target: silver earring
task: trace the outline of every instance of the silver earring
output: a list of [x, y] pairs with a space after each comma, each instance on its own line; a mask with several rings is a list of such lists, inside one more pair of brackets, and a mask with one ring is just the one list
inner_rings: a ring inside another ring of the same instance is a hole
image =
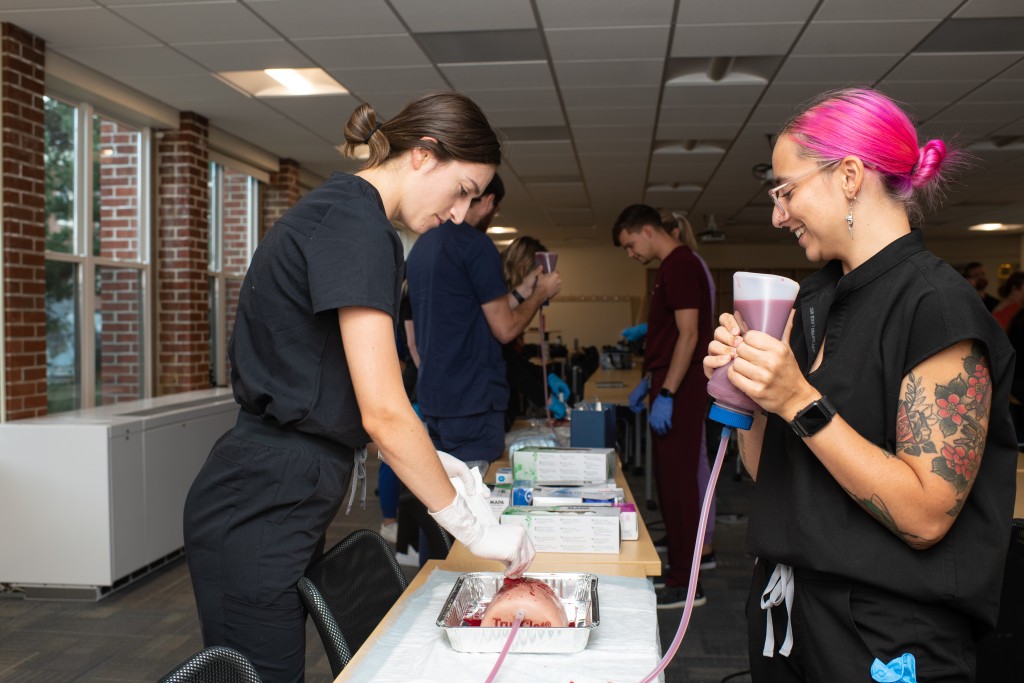
[[854, 238], [854, 226], [853, 207], [856, 200], [855, 195], [851, 200], [850, 205], [849, 212], [846, 219], [851, 240], [855, 239]]

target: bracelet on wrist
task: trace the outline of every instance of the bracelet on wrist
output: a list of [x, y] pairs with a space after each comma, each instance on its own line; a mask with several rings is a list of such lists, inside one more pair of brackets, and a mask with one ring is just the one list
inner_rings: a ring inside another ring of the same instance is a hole
[[514, 288], [511, 292], [512, 295], [519, 304], [525, 303], [526, 298], [518, 290]]

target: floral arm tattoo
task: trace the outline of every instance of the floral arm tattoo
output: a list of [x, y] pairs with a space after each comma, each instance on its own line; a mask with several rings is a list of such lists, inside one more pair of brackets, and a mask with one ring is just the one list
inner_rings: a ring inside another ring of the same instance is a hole
[[[908, 375], [906, 390], [898, 405], [895, 455], [883, 450], [887, 457], [935, 455], [931, 461], [931, 472], [948, 482], [955, 489], [956, 503], [946, 513], [955, 518], [960, 512], [976, 478], [987, 436], [986, 420], [990, 409], [992, 387], [988, 364], [981, 347], [974, 343], [969, 354], [963, 361], [964, 373], [959, 373], [945, 384], [936, 383], [933, 397], [929, 396], [921, 378], [912, 372]], [[898, 528], [882, 499], [876, 494], [864, 499], [847, 492], [870, 514], [910, 545], [917, 547], [923, 540]]]

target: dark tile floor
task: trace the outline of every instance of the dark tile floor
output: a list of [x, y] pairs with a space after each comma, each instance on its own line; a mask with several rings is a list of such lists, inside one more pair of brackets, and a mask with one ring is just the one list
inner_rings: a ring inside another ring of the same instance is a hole
[[[7, 683], [82, 681], [136, 683], [154, 682], [202, 646], [187, 568], [181, 557], [97, 603], [23, 600], [18, 593], [0, 592], [0, 681]], [[667, 670], [668, 683], [716, 683], [747, 668], [743, 606], [747, 591], [751, 561], [741, 553], [751, 481], [734, 479], [735, 459], [726, 461], [719, 487], [718, 518], [714, 541], [719, 567], [703, 573], [701, 580], [709, 599], [706, 605], [696, 609], [683, 645]], [[356, 528], [379, 528], [380, 514], [376, 500], [371, 497], [365, 510], [354, 509], [351, 515], [340, 514], [329, 530], [328, 547]], [[330, 670], [314, 627], [307, 622], [307, 681], [330, 682]], [[666, 649], [674, 636], [683, 610], [659, 611], [662, 643]], [[646, 519], [658, 536], [659, 512], [646, 510], [643, 477], [630, 474], [630, 482]], [[743, 683], [750, 678], [742, 675], [728, 679], [734, 683]], [[370, 466], [371, 482], [376, 478], [376, 467]]]

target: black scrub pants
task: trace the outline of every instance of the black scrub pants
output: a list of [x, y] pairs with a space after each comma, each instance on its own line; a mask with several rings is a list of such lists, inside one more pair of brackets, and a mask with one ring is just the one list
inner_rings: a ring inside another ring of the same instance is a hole
[[204, 646], [222, 645], [236, 649], [250, 659], [265, 683], [299, 683], [304, 679], [306, 614], [295, 586], [311, 562], [322, 554], [326, 531], [344, 497], [353, 465], [353, 451], [325, 439], [277, 427], [242, 411], [235, 426], [218, 440], [188, 493], [184, 513], [185, 550], [200, 618]]
[[761, 595], [775, 566], [760, 558], [756, 563], [747, 608], [750, 665], [753, 683], [871, 683], [871, 664], [877, 657], [884, 665], [908, 652], [916, 658], [917, 680], [921, 683], [973, 683], [975, 671], [975, 642], [970, 621], [961, 614], [946, 607], [921, 603], [883, 590], [830, 575], [795, 569], [795, 592], [792, 609], [793, 631], [793, 650], [787, 658], [777, 652], [785, 638], [787, 618], [784, 604], [773, 608], [772, 616], [775, 644], [774, 657], [763, 656], [766, 627], [766, 612], [760, 608]]

